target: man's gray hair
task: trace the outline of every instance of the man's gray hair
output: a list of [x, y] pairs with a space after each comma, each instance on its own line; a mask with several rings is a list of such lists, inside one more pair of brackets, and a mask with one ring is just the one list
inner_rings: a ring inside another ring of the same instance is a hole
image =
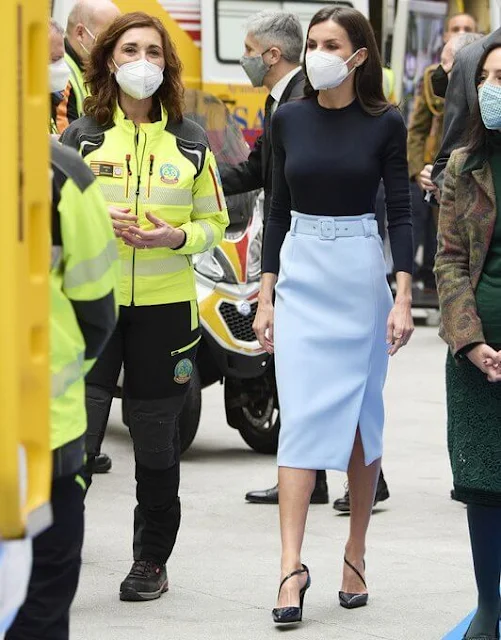
[[49, 29], [54, 31], [59, 34], [64, 36], [65, 30], [64, 32], [64, 28], [54, 19], [52, 17], [49, 21]]
[[247, 21], [247, 33], [252, 36], [262, 45], [267, 48], [274, 46], [279, 48], [285, 60], [292, 63], [299, 63], [301, 56], [303, 45], [303, 34], [301, 24], [296, 14], [280, 11], [267, 10], [258, 13]]
[[463, 33], [454, 36], [451, 40], [451, 52], [454, 59], [461, 49], [484, 37], [481, 33]]

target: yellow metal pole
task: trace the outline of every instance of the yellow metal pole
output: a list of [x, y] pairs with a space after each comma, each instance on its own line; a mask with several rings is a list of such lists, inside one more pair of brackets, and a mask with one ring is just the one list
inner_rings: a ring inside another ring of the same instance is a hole
[[[0, 538], [9, 539], [35, 534], [50, 523], [49, 499], [50, 495], [51, 461], [49, 434], [49, 367], [48, 344], [49, 310], [48, 282], [50, 250], [48, 124], [48, 7], [46, 3], [30, 0], [4, 0], [2, 13], [5, 35], [0, 42], [0, 53], [6, 62], [0, 113], [2, 124], [2, 144], [0, 148], [0, 190], [3, 215], [3, 240], [0, 252], [0, 273], [3, 297], [0, 322]], [[20, 450], [25, 455], [27, 464], [27, 502], [20, 496]]]

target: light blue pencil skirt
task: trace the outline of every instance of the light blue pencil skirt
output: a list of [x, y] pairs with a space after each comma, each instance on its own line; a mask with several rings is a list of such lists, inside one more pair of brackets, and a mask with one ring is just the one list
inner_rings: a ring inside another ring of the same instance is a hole
[[280, 253], [280, 271], [276, 288], [274, 336], [276, 373], [281, 419], [278, 455], [278, 465], [293, 468], [347, 470], [358, 425], [360, 430], [367, 466], [382, 456], [384, 415], [383, 390], [387, 369], [386, 323], [393, 303], [390, 289], [387, 283], [383, 247], [373, 214], [348, 217], [320, 217], [292, 212], [291, 228], [286, 237]]

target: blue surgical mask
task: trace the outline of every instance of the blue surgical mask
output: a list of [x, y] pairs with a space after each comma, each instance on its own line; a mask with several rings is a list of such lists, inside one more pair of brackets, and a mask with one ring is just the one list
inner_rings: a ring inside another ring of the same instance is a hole
[[496, 130], [501, 129], [501, 86], [485, 82], [479, 90], [479, 103], [482, 120], [486, 128], [490, 130]]

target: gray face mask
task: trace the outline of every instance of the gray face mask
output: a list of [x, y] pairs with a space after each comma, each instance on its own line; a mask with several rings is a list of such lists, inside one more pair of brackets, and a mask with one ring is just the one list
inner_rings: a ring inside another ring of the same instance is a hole
[[263, 55], [271, 49], [268, 49], [258, 56], [243, 56], [240, 60], [240, 64], [249, 78], [254, 88], [255, 87], [263, 87], [264, 79], [271, 67], [264, 62]]

